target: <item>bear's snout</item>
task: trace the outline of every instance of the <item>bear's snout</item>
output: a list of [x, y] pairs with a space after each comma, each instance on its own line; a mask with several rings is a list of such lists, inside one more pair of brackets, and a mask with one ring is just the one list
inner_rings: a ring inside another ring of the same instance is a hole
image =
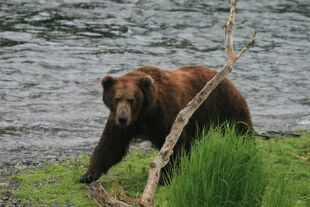
[[118, 117], [118, 122], [120, 126], [125, 127], [127, 124], [127, 117], [120, 117], [119, 119]]
[[130, 124], [131, 118], [131, 111], [129, 106], [125, 103], [122, 103], [118, 104], [116, 116], [116, 121], [118, 125], [122, 127], [126, 127]]

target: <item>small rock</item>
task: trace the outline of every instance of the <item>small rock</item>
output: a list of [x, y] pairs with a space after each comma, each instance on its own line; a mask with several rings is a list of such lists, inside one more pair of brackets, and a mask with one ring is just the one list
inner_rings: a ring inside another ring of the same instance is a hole
[[9, 187], [9, 183], [7, 182], [5, 183], [0, 183], [0, 187]]
[[12, 203], [16, 205], [17, 204], [19, 203], [19, 199], [17, 198], [13, 198], [12, 201]]
[[12, 196], [12, 193], [10, 191], [6, 191], [3, 193], [4, 197], [7, 197], [8, 198]]

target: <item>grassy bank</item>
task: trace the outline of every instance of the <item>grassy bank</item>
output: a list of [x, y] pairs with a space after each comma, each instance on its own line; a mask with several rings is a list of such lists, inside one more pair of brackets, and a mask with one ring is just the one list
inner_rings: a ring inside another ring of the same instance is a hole
[[[258, 149], [263, 152], [263, 157], [266, 168], [270, 177], [271, 181], [270, 185], [277, 186], [279, 190], [281, 184], [286, 186], [285, 190], [288, 192], [274, 192], [274, 194], [279, 195], [285, 193], [292, 202], [291, 206], [304, 207], [310, 207], [310, 133], [303, 132], [301, 138], [288, 138], [276, 139], [269, 141], [262, 141], [258, 142]], [[267, 197], [268, 195], [268, 188], [267, 190]], [[278, 190], [275, 187], [274, 190]]]
[[[77, 206], [98, 206], [88, 197], [87, 190], [87, 185], [78, 183], [79, 177], [84, 173], [88, 165], [89, 158], [88, 156], [84, 156], [77, 159], [69, 159], [65, 162], [61, 163], [47, 163], [38, 169], [23, 170], [18, 173], [11, 176], [10, 178], [11, 182], [17, 182], [19, 185], [18, 189], [13, 189], [13, 195], [19, 198], [24, 205], [30, 204], [32, 206], [63, 206], [68, 205]], [[137, 198], [143, 189], [147, 178], [147, 167], [152, 159], [155, 155], [155, 151], [147, 153], [147, 154], [137, 150], [131, 152], [120, 164], [115, 166], [109, 171], [108, 175], [102, 177], [100, 181], [105, 188], [115, 196], [130, 203], [135, 204], [139, 202]], [[4, 192], [6, 191], [3, 187], [0, 191]]]
[[[291, 206], [304, 207], [310, 207], [310, 133], [305, 133], [299, 138], [281, 138], [268, 141], [258, 140], [256, 143], [256, 147], [262, 156], [263, 166], [266, 171], [269, 184], [268, 184], [263, 198], [277, 202], [277, 197], [285, 193], [291, 202]], [[23, 170], [9, 178], [11, 182], [19, 183], [19, 188], [10, 189], [5, 186], [0, 186], [0, 199], [3, 199], [3, 192], [12, 191], [13, 195], [18, 197], [23, 204], [31, 204], [31, 206], [53, 206], [63, 206], [67, 205], [80, 206], [97, 206], [94, 202], [88, 198], [86, 191], [86, 185], [78, 183], [79, 176], [85, 171], [89, 158], [85, 156], [76, 160], [70, 159], [63, 163], [58, 163], [46, 164], [39, 169], [31, 170]], [[134, 205], [138, 203], [139, 197], [142, 193], [147, 176], [148, 166], [151, 159], [155, 156], [155, 152], [144, 153], [140, 151], [133, 151], [119, 164], [111, 169], [108, 175], [102, 177], [100, 180], [104, 187], [115, 196], [125, 201]], [[169, 185], [168, 187], [159, 187], [155, 200], [155, 206], [168, 206], [167, 199]], [[268, 206], [282, 206], [276, 203], [269, 202]], [[284, 188], [273, 188], [274, 185], [279, 186], [284, 185]]]

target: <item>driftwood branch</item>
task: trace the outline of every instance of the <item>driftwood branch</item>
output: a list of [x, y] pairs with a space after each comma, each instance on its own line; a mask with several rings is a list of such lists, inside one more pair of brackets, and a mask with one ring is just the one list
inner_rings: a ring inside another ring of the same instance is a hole
[[230, 9], [230, 13], [227, 21], [225, 25], [225, 45], [226, 55], [228, 60], [233, 60], [235, 56], [233, 48], [233, 37], [232, 35], [233, 31], [233, 27], [235, 20], [236, 9], [236, 5], [237, 1], [231, 1]]
[[227, 60], [222, 70], [215, 75], [192, 100], [188, 103], [186, 107], [180, 111], [176, 118], [175, 122], [173, 124], [170, 132], [166, 138], [165, 142], [158, 155], [155, 159], [151, 162], [150, 167], [148, 180], [143, 193], [141, 200], [141, 205], [148, 207], [152, 206], [152, 202], [156, 188], [157, 187], [160, 175], [160, 170], [168, 163], [169, 159], [173, 152], [173, 149], [179, 138], [184, 128], [188, 122], [192, 115], [207, 98], [212, 91], [224, 80], [231, 71], [234, 64], [247, 49], [254, 43], [255, 39], [255, 32], [252, 36], [244, 48], [236, 55], [234, 53], [232, 43], [232, 35], [235, 16], [236, 10], [236, 0], [231, 0], [231, 5], [230, 14], [228, 18], [227, 22], [225, 26], [225, 45], [227, 56]]
[[95, 200], [98, 204], [99, 205], [103, 207], [132, 207], [132, 206], [115, 198], [107, 193], [100, 183], [96, 182], [94, 182], [89, 185], [88, 190], [90, 197]]
[[[221, 71], [216, 74], [203, 88], [187, 105], [186, 107], [179, 112], [168, 136], [166, 137], [165, 142], [156, 158], [151, 162], [150, 167], [148, 180], [141, 199], [140, 204], [145, 207], [151, 207], [155, 191], [158, 184], [161, 169], [168, 163], [174, 147], [178, 140], [182, 132], [192, 115], [207, 98], [212, 91], [223, 81], [232, 70], [233, 66], [240, 57], [255, 41], [255, 32], [246, 45], [235, 55], [233, 48], [233, 41], [232, 36], [235, 19], [236, 9], [236, 4], [237, 0], [231, 0], [231, 7], [229, 16], [225, 26], [225, 46], [227, 58], [226, 62]], [[89, 188], [89, 192], [91, 197], [96, 200], [99, 205], [105, 207], [132, 207], [132, 206], [116, 199], [113, 196], [109, 195], [99, 183], [92, 183]]]

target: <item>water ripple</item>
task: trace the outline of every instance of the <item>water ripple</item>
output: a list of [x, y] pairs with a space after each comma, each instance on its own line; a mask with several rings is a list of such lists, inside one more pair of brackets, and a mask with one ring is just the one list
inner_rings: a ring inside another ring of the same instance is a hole
[[[225, 59], [223, 40], [223, 28], [229, 9], [228, 2], [195, 0], [191, 1], [160, 0], [156, 1], [134, 0], [77, 0], [2, 0], [0, 14], [0, 151], [0, 161], [6, 153], [6, 148], [18, 154], [17, 146], [37, 146], [46, 145], [61, 148], [62, 144], [75, 146], [81, 143], [97, 141], [109, 112], [102, 103], [101, 98], [102, 89], [99, 80], [101, 76], [106, 74], [121, 75], [136, 67], [147, 64], [156, 65], [168, 68], [192, 64], [202, 64], [216, 68], [221, 68]], [[310, 41], [310, 4], [308, 0], [254, 1], [247, 0], [239, 2], [234, 37], [235, 49], [240, 49], [253, 31], [257, 30], [257, 40], [255, 46], [249, 50], [237, 65], [230, 77], [247, 98], [252, 112], [255, 127], [258, 131], [275, 130], [310, 129], [310, 86], [309, 82], [310, 74]]]

